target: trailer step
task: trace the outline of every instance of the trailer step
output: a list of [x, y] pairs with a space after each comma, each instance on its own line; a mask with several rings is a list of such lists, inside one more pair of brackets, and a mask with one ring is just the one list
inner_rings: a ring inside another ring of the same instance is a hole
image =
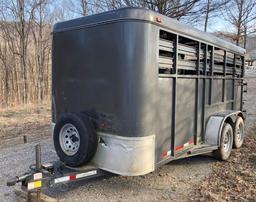
[[192, 149], [188, 151], [189, 156], [190, 155], [198, 154], [202, 153], [200, 154], [211, 152], [219, 148], [217, 147], [219, 146], [207, 145], [200, 145], [200, 146], [192, 148]]

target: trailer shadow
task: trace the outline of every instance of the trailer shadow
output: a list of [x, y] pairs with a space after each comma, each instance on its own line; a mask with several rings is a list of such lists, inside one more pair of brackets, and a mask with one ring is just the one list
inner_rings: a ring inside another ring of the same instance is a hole
[[184, 158], [175, 160], [168, 163], [168, 165], [181, 165], [188, 164], [193, 165], [209, 163], [217, 162], [219, 160], [214, 159], [211, 154], [203, 154], [205, 155], [201, 155], [193, 156], [188, 158]]
[[147, 175], [134, 177], [118, 176], [114, 176], [106, 178], [98, 178], [97, 180], [85, 181], [80, 181], [63, 185], [58, 185], [43, 191], [49, 196], [60, 199], [64, 201], [72, 196], [76, 198], [83, 198], [83, 197], [89, 201], [97, 201], [97, 199], [103, 201], [107, 200], [114, 201], [123, 201], [123, 199], [127, 200], [126, 195], [133, 195], [132, 201], [144, 200], [149, 199], [154, 200], [163, 199], [179, 199], [185, 196], [191, 190], [192, 186], [198, 183], [211, 173], [211, 166], [217, 161], [211, 157], [206, 155], [202, 155], [173, 161], [159, 168], [155, 171]]

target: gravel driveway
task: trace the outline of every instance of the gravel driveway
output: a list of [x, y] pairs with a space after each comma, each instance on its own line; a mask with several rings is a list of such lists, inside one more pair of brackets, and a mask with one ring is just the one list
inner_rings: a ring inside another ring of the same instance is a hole
[[[44, 191], [48, 194], [62, 201], [133, 201], [189, 201], [188, 196], [193, 186], [195, 186], [211, 172], [211, 166], [216, 162], [213, 158], [205, 156], [198, 156], [185, 159], [177, 160], [163, 166], [154, 172], [145, 176], [133, 177], [125, 177], [119, 176], [87, 183], [83, 182], [79, 182], [71, 184], [67, 187], [59, 186]], [[23, 173], [34, 160], [34, 145], [40, 142], [35, 142], [2, 149], [0, 149], [0, 201], [17, 201], [13, 192], [13, 188], [6, 187], [6, 181], [8, 177]], [[256, 121], [256, 108], [255, 104], [256, 98], [256, 71], [253, 71], [248, 74], [250, 78], [246, 79], [248, 83], [248, 93], [245, 98], [247, 99], [245, 104], [248, 114], [247, 126], [249, 126]], [[42, 162], [53, 161], [58, 159], [54, 150], [51, 139], [48, 139], [40, 141], [42, 148]]]
[[[215, 160], [206, 156], [196, 157], [174, 161], [152, 173], [144, 176], [136, 177], [123, 177], [119, 176], [87, 183], [81, 182], [70, 184], [69, 187], [57, 186], [51, 189], [45, 190], [47, 194], [57, 198], [61, 201], [81, 201], [81, 199], [85, 199], [89, 201], [152, 201], [176, 199], [178, 201], [185, 199], [192, 186], [209, 174], [211, 165], [215, 162]], [[28, 166], [34, 161], [34, 146], [37, 142], [21, 145], [16, 147], [4, 149], [0, 151], [0, 159], [1, 163], [0, 172], [0, 200], [5, 201], [15, 201], [15, 196], [13, 193], [13, 189], [5, 186], [6, 180], [9, 176], [14, 176], [27, 170]], [[45, 140], [40, 142], [42, 149], [42, 162], [53, 161], [58, 159], [55, 153], [51, 140]]]

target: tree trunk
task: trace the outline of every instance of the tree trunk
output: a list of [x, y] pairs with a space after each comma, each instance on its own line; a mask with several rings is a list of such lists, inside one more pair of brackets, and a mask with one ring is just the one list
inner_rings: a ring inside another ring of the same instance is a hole
[[207, 32], [208, 21], [209, 19], [209, 14], [210, 8], [211, 0], [207, 0], [206, 14], [205, 19], [204, 27], [204, 31]]

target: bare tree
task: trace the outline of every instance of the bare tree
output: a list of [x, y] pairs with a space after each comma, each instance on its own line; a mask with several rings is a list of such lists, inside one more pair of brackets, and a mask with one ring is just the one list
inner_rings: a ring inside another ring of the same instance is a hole
[[147, 6], [148, 8], [158, 12], [172, 18], [175, 18], [179, 20], [181, 17], [189, 15], [194, 13], [196, 11], [192, 9], [201, 1], [199, 0], [179, 0], [173, 1], [168, 0], [164, 1], [155, 1], [147, 2]]
[[201, 4], [203, 5], [203, 6], [201, 10], [201, 14], [205, 15], [204, 16], [204, 31], [207, 32], [208, 24], [210, 19], [215, 17], [218, 16], [227, 4], [228, 2], [228, 0], [206, 0], [206, 2]]
[[236, 30], [235, 39], [236, 45], [240, 45], [241, 39], [243, 38], [245, 42], [244, 43], [244, 48], [246, 45], [246, 38], [247, 34], [251, 31], [248, 30], [252, 25], [256, 18], [256, 1], [248, 0], [232, 0], [232, 3], [227, 6], [226, 9], [226, 19], [234, 26]]
[[17, 38], [17, 43], [15, 46], [12, 42], [13, 49], [13, 54], [16, 54], [19, 58], [19, 62], [22, 80], [22, 99], [25, 104], [27, 101], [28, 91], [27, 68], [27, 55], [28, 41], [28, 37], [30, 32], [31, 24], [34, 14], [35, 4], [31, 3], [33, 2], [26, 1], [26, 5], [24, 0], [7, 0], [4, 5], [4, 10], [2, 10], [1, 15], [5, 22], [8, 22], [8, 19], [12, 19], [15, 21], [11, 24], [15, 25], [10, 27], [7, 23], [3, 24], [8, 26], [2, 26], [2, 28], [9, 39], [13, 40], [14, 34]]
[[[160, 13], [167, 16], [181, 20], [184, 16], [191, 17], [187, 20], [190, 24], [192, 17], [194, 21], [195, 21], [202, 17], [202, 5], [205, 0], [62, 0], [63, 4], [62, 8], [63, 8], [65, 14], [69, 16], [68, 12], [74, 14], [67, 18], [72, 18], [81, 16], [85, 16], [89, 14], [92, 14], [104, 11], [113, 10], [124, 7], [140, 7], [149, 9]], [[208, 0], [212, 2], [209, 3], [210, 6], [208, 10], [209, 18], [211, 17], [210, 13], [217, 9], [218, 6], [222, 6], [222, 2], [226, 0]], [[218, 4], [213, 2], [218, 1]], [[209, 21], [207, 18], [207, 22]]]
[[45, 20], [48, 20], [48, 14], [46, 10], [49, 0], [7, 0], [1, 2], [0, 7], [0, 76], [1, 86], [0, 97], [4, 97], [6, 106], [12, 103], [23, 103], [41, 101], [46, 98], [49, 98], [50, 86], [50, 55], [51, 51], [50, 40], [51, 24]]
[[50, 28], [49, 24], [45, 23], [45, 20], [48, 14], [46, 10], [47, 5], [48, 1], [46, 0], [37, 0], [37, 6], [35, 10], [35, 16], [32, 23], [32, 27], [31, 31], [33, 36], [34, 45], [35, 65], [36, 65], [35, 76], [33, 77], [37, 78], [36, 89], [34, 93], [38, 95], [37, 98], [40, 101], [42, 101], [48, 87], [48, 79], [46, 78], [48, 74], [49, 69], [46, 63], [50, 59], [46, 57], [49, 55], [50, 51]]
[[76, 15], [73, 17], [82, 16], [88, 16], [86, 15], [97, 13], [101, 11], [104, 11], [104, 9], [99, 9], [102, 5], [103, 7], [102, 1], [98, 0], [65, 0], [64, 3], [64, 10], [70, 11], [72, 13]]

